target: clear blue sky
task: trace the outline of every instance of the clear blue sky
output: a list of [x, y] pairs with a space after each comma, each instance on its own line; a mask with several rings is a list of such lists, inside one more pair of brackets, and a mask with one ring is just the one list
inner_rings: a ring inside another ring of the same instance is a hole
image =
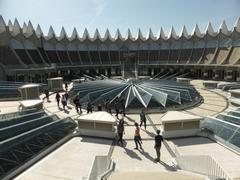
[[173, 25], [178, 35], [184, 23], [190, 33], [197, 22], [203, 32], [209, 21], [211, 21], [215, 31], [218, 28], [223, 19], [225, 19], [229, 28], [232, 28], [237, 18], [240, 17], [240, 0], [0, 0], [0, 16], [1, 14], [7, 23], [9, 19], [13, 22], [16, 16], [19, 21], [20, 25], [30, 20], [36, 29], [37, 24], [40, 24], [45, 35], [47, 34], [50, 25], [52, 25], [57, 35], [58, 35], [63, 25], [70, 35], [74, 27], [76, 27], [81, 37], [85, 27], [87, 27], [92, 37], [92, 35], [97, 27], [102, 35], [108, 27], [113, 37], [117, 28], [119, 28], [124, 37], [129, 27], [135, 36], [139, 27], [145, 35], [150, 27], [155, 35], [162, 26], [167, 36], [172, 25]]

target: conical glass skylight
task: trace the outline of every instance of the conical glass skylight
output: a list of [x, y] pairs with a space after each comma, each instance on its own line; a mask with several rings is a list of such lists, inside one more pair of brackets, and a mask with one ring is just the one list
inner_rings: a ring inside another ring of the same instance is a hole
[[85, 103], [90, 102], [95, 105], [103, 104], [108, 100], [113, 106], [116, 99], [124, 99], [125, 108], [143, 108], [141, 107], [149, 108], [153, 107], [156, 108], [165, 109], [169, 107], [178, 107], [185, 104], [191, 104], [195, 102], [199, 101], [200, 97], [196, 90], [191, 86], [186, 86], [182, 84], [175, 81], [163, 80], [127, 80], [123, 81], [117, 80], [98, 80], [75, 85], [69, 93], [70, 97], [74, 97], [78, 94], [80, 98], [81, 103]]

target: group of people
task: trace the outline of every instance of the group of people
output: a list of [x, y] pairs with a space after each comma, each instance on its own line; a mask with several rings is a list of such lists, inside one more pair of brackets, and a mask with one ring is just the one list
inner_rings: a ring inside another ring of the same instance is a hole
[[59, 93], [60, 92], [57, 92], [55, 98], [57, 102], [58, 108], [60, 108], [60, 101], [61, 101], [63, 108], [63, 110], [66, 110], [68, 98], [68, 94], [69, 93], [65, 92], [66, 93], [61, 96]]
[[[160, 153], [161, 145], [163, 141], [163, 138], [161, 134], [160, 136], [160, 130], [157, 130], [156, 132], [154, 148], [155, 148], [157, 158], [155, 160], [156, 162], [160, 162]], [[136, 147], [134, 149], [138, 150], [139, 146], [141, 150], [143, 150], [142, 145], [142, 139], [140, 133], [140, 128], [138, 123], [136, 121], [134, 124], [135, 128], [134, 133], [134, 139], [135, 145]], [[119, 145], [124, 146], [123, 143], [123, 134], [125, 133], [124, 126], [124, 120], [122, 119], [121, 118], [117, 126], [118, 137], [118, 141], [117, 142]]]

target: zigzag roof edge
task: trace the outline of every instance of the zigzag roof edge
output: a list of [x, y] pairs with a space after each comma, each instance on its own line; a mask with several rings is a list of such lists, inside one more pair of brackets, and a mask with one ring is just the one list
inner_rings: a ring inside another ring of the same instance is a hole
[[0, 14], [0, 33], [2, 33], [6, 31], [6, 24], [2, 16]]
[[93, 41], [98, 40], [102, 39], [101, 38], [101, 36], [99, 32], [98, 28], [96, 28], [94, 34], [93, 38], [92, 39]]
[[38, 23], [35, 33], [38, 38], [39, 38], [43, 36], [43, 33], [41, 28], [39, 24]]
[[211, 22], [209, 22], [206, 28], [205, 33], [205, 34], [209, 34], [211, 36], [215, 36], [215, 33], [211, 24]]
[[82, 36], [80, 39], [82, 41], [87, 40], [85, 39], [90, 39], [90, 36], [88, 31], [87, 28], [85, 28]]
[[164, 31], [162, 27], [161, 27], [158, 33], [157, 38], [157, 39], [161, 39], [166, 40], [167, 38]]
[[13, 25], [10, 19], [8, 22], [8, 27], [10, 32], [14, 31], [13, 30]]
[[196, 24], [192, 32], [191, 36], [195, 35], [200, 38], [201, 36], [202, 38], [202, 34], [198, 25], [199, 24]]
[[47, 39], [53, 39], [51, 38], [56, 37], [55, 33], [52, 26], [50, 26], [47, 37]]
[[59, 40], [61, 40], [65, 38], [66, 36], [67, 38], [67, 34], [64, 27], [62, 26], [58, 39]]
[[17, 18], [15, 18], [13, 27], [12, 34], [14, 36], [18, 35], [20, 32], [21, 27], [20, 26], [18, 21]]
[[153, 33], [150, 27], [149, 30], [147, 34], [146, 39], [149, 39], [156, 40], [156, 38]]
[[110, 40], [114, 40], [113, 39], [110, 33], [108, 28], [107, 28], [103, 38], [101, 39], [104, 41], [108, 39]]
[[135, 40], [139, 39], [143, 41], [145, 41], [145, 39], [142, 33], [140, 28], [139, 28], [135, 39], [137, 39]]
[[22, 28], [22, 32], [25, 33], [26, 33], [27, 29], [27, 26], [25, 22], [24, 21]]
[[117, 29], [114, 39], [115, 40], [119, 39], [123, 41], [124, 40], [121, 34], [119, 29]]
[[234, 25], [234, 27], [236, 30], [236, 31], [240, 32], [240, 16], [236, 21]]
[[72, 41], [72, 40], [77, 39], [79, 39], [79, 35], [76, 28], [74, 27], [73, 31], [71, 35], [71, 37], [67, 38]]
[[230, 34], [227, 26], [225, 21], [224, 19], [219, 28], [219, 31], [217, 32], [222, 32], [223, 34], [228, 35]]
[[27, 29], [25, 35], [27, 37], [29, 37], [33, 34], [34, 30], [33, 26], [31, 22], [32, 21], [28, 21]]
[[135, 40], [133, 36], [132, 35], [131, 30], [128, 28], [125, 38], [125, 40], [129, 40], [127, 39], [134, 41]]
[[170, 31], [169, 34], [168, 38], [174, 37], [172, 38], [177, 39], [178, 39], [178, 37], [173, 26], [172, 26]]
[[185, 25], [182, 27], [182, 29], [180, 34], [181, 38], [182, 36], [188, 39], [189, 39], [189, 35]]

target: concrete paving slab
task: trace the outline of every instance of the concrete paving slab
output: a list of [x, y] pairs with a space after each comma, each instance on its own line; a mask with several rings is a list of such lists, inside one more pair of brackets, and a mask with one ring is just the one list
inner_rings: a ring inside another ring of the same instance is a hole
[[25, 172], [17, 177], [16, 180], [35, 179], [41, 179], [44, 177], [45, 180], [51, 180], [55, 178], [58, 179], [69, 179], [73, 180], [82, 179], [82, 177], [87, 176], [90, 171], [93, 162], [96, 155], [107, 155], [112, 141], [103, 139], [77, 137], [72, 139], [49, 155], [44, 158]]

